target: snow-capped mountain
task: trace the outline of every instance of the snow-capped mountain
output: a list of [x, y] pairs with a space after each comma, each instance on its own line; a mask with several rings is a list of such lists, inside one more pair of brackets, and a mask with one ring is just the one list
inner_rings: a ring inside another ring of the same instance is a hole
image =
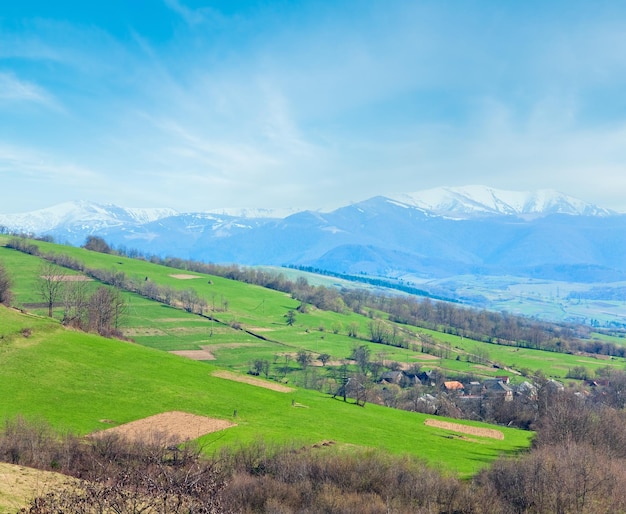
[[403, 203], [442, 216], [461, 218], [481, 216], [506, 215], [533, 217], [560, 214], [591, 216], [605, 216], [616, 214], [611, 211], [569, 196], [553, 190], [541, 190], [530, 192], [523, 192], [503, 190], [482, 186], [467, 186], [463, 187], [444, 187], [425, 190], [412, 193], [395, 195], [390, 198]]
[[110, 204], [106, 205], [82, 201], [67, 202], [43, 209], [22, 213], [0, 215], [0, 224], [10, 229], [40, 235], [60, 229], [96, 232], [102, 229], [127, 225], [139, 225], [178, 214], [175, 210], [167, 208], [124, 208]]
[[148, 255], [173, 256], [213, 262], [249, 265], [303, 265], [343, 273], [401, 277], [408, 274], [426, 279], [468, 274], [521, 276], [589, 282], [596, 281], [626, 280], [626, 215], [615, 213], [553, 191], [521, 192], [504, 191], [480, 186], [443, 188], [389, 197], [378, 196], [328, 212], [304, 211], [282, 217], [275, 211], [210, 211], [195, 213], [179, 213], [171, 209], [133, 209], [82, 202], [68, 203], [30, 213], [0, 216], [0, 225], [12, 230], [53, 237], [58, 242], [82, 245], [88, 235], [99, 235], [116, 248], [132, 249]]
[[274, 209], [262, 208], [225, 208], [223, 209], [217, 209], [206, 211], [212, 214], [223, 215], [238, 218], [284, 218], [300, 211], [295, 208]]

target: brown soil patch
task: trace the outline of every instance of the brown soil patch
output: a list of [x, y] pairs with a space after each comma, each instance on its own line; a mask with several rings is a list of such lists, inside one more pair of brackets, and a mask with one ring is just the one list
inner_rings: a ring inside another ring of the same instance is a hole
[[492, 366], [488, 366], [480, 364], [476, 364], [472, 365], [472, 368], [482, 370], [489, 371], [493, 371], [494, 368]]
[[192, 275], [188, 274], [171, 274], [170, 277], [177, 279], [184, 280], [188, 280], [202, 278], [201, 276]]
[[205, 347], [202, 348], [206, 348], [210, 350], [222, 349], [227, 348], [225, 349], [230, 349], [234, 348], [243, 347], [257, 346], [257, 343], [221, 343], [217, 344], [209, 345]]
[[280, 384], [274, 383], [260, 379], [251, 376], [243, 375], [223, 370], [212, 373], [213, 376], [226, 379], [261, 387], [279, 392], [285, 392], [283, 393], [293, 392], [294, 389]]
[[159, 414], [128, 423], [112, 428], [93, 433], [92, 436], [99, 437], [106, 434], [116, 434], [131, 440], [154, 441], [162, 442], [168, 445], [181, 443], [185, 441], [195, 439], [206, 434], [219, 431], [236, 425], [229, 421], [206, 417], [178, 411], [172, 411]]
[[217, 360], [213, 352], [216, 350], [227, 348], [226, 349], [257, 345], [254, 343], [222, 343], [218, 344], [201, 346], [201, 350], [188, 350], [168, 351], [170, 353], [194, 360]]
[[207, 323], [211, 321], [204, 318], [184, 318], [155, 318], [153, 322], [176, 323], [192, 322], [196, 323], [200, 322], [203, 323]]
[[123, 331], [125, 336], [130, 337], [161, 336], [168, 335], [167, 333], [157, 328], [128, 328]]
[[0, 512], [18, 512], [22, 508], [26, 508], [29, 502], [35, 498], [60, 489], [71, 484], [73, 479], [57, 473], [49, 472], [6, 463], [0, 463]]
[[57, 281], [71, 282], [90, 281], [94, 280], [84, 275], [51, 275], [49, 276], [41, 276], [42, 279], [46, 280]]
[[205, 360], [216, 360], [215, 356], [211, 352], [206, 349], [202, 349], [200, 350], [190, 350], [170, 351], [169, 353], [177, 355], [188, 358], [194, 360], [204, 361]]
[[419, 354], [415, 354], [414, 357], [419, 360], [439, 360], [439, 357], [429, 354], [421, 353], [417, 353]]
[[446, 422], [429, 418], [424, 421], [425, 426], [426, 425], [471, 435], [491, 438], [500, 440], [504, 440], [504, 435], [501, 431], [494, 429], [490, 429], [471, 426], [450, 422]]

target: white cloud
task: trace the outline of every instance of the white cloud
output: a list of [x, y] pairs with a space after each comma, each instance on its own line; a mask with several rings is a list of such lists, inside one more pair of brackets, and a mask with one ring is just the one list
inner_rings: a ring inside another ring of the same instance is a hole
[[195, 9], [187, 7], [179, 0], [163, 0], [166, 6], [181, 17], [189, 26], [196, 26], [207, 22], [208, 21], [217, 21], [222, 22], [226, 19], [219, 11], [210, 7], [204, 7]]
[[0, 72], [0, 104], [5, 103], [30, 102], [42, 105], [49, 108], [58, 109], [58, 102], [48, 91], [34, 83], [20, 79], [10, 72]]

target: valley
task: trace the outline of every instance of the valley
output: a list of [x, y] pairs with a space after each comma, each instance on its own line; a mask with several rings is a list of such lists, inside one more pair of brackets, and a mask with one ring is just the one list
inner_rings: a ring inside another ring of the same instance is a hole
[[[475, 476], [504, 454], [514, 455], [528, 448], [535, 433], [510, 426], [536, 427], [544, 406], [550, 386], [569, 382], [570, 392], [586, 389], [585, 380], [594, 377], [608, 395], [626, 364], [623, 357], [580, 352], [552, 351], [473, 339], [453, 324], [429, 328], [425, 317], [422, 326], [395, 321], [394, 305], [402, 306], [403, 296], [381, 296], [382, 290], [365, 289], [336, 293], [336, 277], [321, 277], [315, 287], [292, 269], [294, 281], [271, 273], [233, 267], [208, 267], [220, 273], [204, 274], [201, 265], [176, 260], [177, 268], [113, 253], [102, 253], [43, 241], [15, 240], [14, 236], [0, 236], [0, 264], [11, 273], [14, 309], [0, 308], [1, 345], [3, 417], [47, 420], [55, 430], [79, 434], [106, 433], [114, 427], [132, 434], [136, 423], [145, 424], [144, 439], [159, 431], [163, 437], [178, 424], [196, 426], [194, 421], [175, 421], [182, 415], [198, 416], [209, 427], [193, 436], [207, 456], [262, 440], [317, 447], [377, 449], [388, 455], [410, 456], [464, 478]], [[119, 327], [123, 342], [73, 330], [60, 324], [73, 305], [59, 298], [49, 319], [40, 287], [50, 276], [70, 292], [75, 288], [96, 294], [106, 282], [120, 288], [124, 299]], [[492, 383], [511, 394], [511, 401], [487, 392]], [[455, 317], [462, 313], [436, 302], [431, 308]], [[609, 335], [586, 332], [584, 338], [608, 342]], [[250, 283], [252, 279], [276, 285], [271, 289]], [[618, 351], [622, 342], [616, 337], [611, 342]], [[55, 261], [66, 265], [49, 272]], [[359, 387], [341, 388], [351, 380]], [[357, 299], [361, 307], [347, 308]], [[241, 277], [237, 281], [219, 274]], [[168, 425], [156, 424], [166, 417]], [[329, 308], [315, 306], [320, 301]]]

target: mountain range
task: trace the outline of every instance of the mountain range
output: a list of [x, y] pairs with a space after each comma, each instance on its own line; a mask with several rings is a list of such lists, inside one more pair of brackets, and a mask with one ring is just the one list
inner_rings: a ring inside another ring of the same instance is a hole
[[88, 235], [98, 235], [117, 248], [133, 249], [148, 255], [172, 256], [221, 263], [236, 263], [244, 265], [281, 265], [304, 266], [340, 273], [378, 276], [402, 279], [406, 277], [433, 279], [457, 275], [506, 275], [590, 283], [626, 280], [626, 215], [596, 206], [554, 191], [514, 192], [479, 186], [440, 188], [388, 197], [378, 196], [328, 212], [311, 211], [287, 212], [248, 210], [244, 212], [234, 210], [182, 213], [169, 209], [138, 209], [82, 202], [72, 202], [29, 213], [0, 215], [0, 224], [12, 231], [22, 231], [76, 245], [83, 244]]

